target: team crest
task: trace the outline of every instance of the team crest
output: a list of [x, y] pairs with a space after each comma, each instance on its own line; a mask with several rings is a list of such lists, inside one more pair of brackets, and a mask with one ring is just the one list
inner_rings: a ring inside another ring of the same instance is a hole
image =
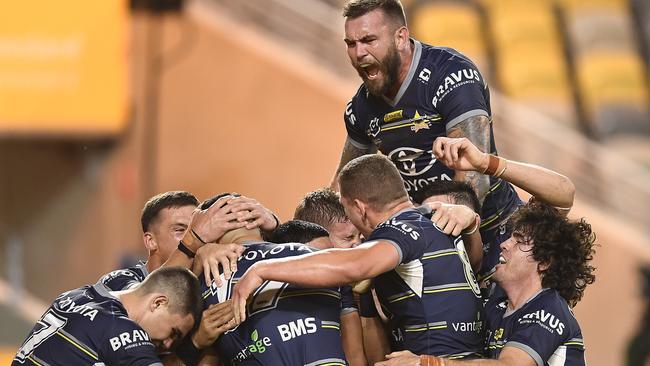
[[379, 118], [376, 117], [372, 119], [369, 125], [369, 132], [372, 136], [373, 138], [377, 136], [381, 130], [380, 126], [379, 125]]
[[424, 121], [414, 122], [412, 126], [411, 125], [411, 130], [416, 133], [421, 130], [424, 129], [430, 129], [429, 121], [425, 120]]

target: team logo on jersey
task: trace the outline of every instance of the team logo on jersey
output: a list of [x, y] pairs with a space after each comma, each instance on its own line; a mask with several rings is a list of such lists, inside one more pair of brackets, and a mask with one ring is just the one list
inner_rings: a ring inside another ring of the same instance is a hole
[[385, 114], [383, 118], [383, 119], [385, 123], [401, 119], [403, 118], [403, 110], [398, 110]]
[[476, 69], [468, 68], [451, 73], [444, 78], [443, 83], [436, 88], [435, 95], [432, 100], [433, 107], [437, 107], [438, 102], [440, 101], [452, 91], [460, 86], [477, 82], [481, 82], [481, 78], [479, 73]]
[[[402, 147], [392, 151], [388, 154], [388, 158], [393, 162], [403, 175], [410, 176], [415, 176], [420, 175], [428, 171], [432, 167], [436, 160], [431, 150], [427, 151], [410, 147]], [[427, 165], [418, 169], [415, 160], [423, 156], [430, 156], [430, 159]]]
[[503, 336], [504, 330], [503, 328], [500, 328], [496, 330], [493, 337], [495, 341], [496, 341], [500, 340]]
[[379, 227], [391, 227], [397, 230], [403, 234], [410, 236], [414, 240], [418, 240], [420, 236], [420, 233], [414, 229], [414, 228], [407, 224], [394, 218], [392, 218], [379, 225]]
[[264, 353], [272, 344], [270, 337], [260, 337], [258, 331], [259, 330], [254, 330], [251, 334], [250, 338], [251, 340], [250, 344], [240, 350], [233, 358], [231, 363], [239, 363], [251, 357], [253, 353]]
[[372, 119], [369, 125], [369, 131], [370, 135], [374, 138], [375, 137], [380, 133], [381, 129], [379, 123], [379, 118], [376, 117]]
[[316, 333], [318, 329], [316, 323], [316, 318], [311, 317], [303, 319], [298, 319], [294, 321], [290, 321], [289, 323], [277, 326], [277, 329], [280, 335], [283, 342], [308, 334]]
[[132, 331], [122, 332], [118, 336], [110, 338], [109, 340], [112, 350], [115, 351], [123, 347], [130, 348], [141, 346], [154, 346], [150, 341], [149, 336], [144, 330], [140, 329], [133, 329]]
[[411, 130], [415, 132], [416, 133], [421, 130], [424, 129], [430, 129], [430, 122], [425, 120], [424, 121], [416, 122], [413, 123], [413, 126], [411, 126]]
[[429, 69], [425, 68], [424, 68], [420, 73], [418, 77], [422, 82], [426, 84], [429, 80], [431, 75], [431, 71]]
[[356, 121], [356, 117], [353, 112], [352, 107], [352, 101], [351, 101], [347, 104], [345, 112], [345, 118], [346, 116], [351, 125], [355, 125]]
[[542, 309], [525, 315], [517, 321], [521, 324], [529, 324], [534, 323], [539, 324], [543, 328], [547, 330], [552, 333], [555, 331], [560, 335], [562, 335], [565, 327], [564, 323], [561, 322], [560, 319], [553, 314]]

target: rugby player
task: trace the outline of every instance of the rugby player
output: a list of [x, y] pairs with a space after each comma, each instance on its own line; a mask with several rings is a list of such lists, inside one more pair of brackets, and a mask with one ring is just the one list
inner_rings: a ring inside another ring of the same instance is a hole
[[466, 137], [482, 151], [497, 154], [492, 126], [489, 89], [484, 77], [467, 57], [450, 48], [429, 46], [411, 38], [402, 6], [399, 0], [349, 0], [344, 7], [345, 27], [345, 41], [352, 66], [356, 69], [363, 83], [346, 107], [344, 118], [347, 134], [340, 161], [331, 186], [337, 191], [337, 176], [346, 163], [357, 157], [378, 150], [392, 161], [399, 170], [409, 195], [413, 197], [422, 186], [444, 180], [460, 180], [470, 182], [482, 204], [480, 233], [484, 243], [494, 246], [495, 237], [509, 216], [521, 202], [510, 183], [473, 171], [462, 173], [455, 172], [437, 160], [432, 151], [432, 143], [438, 136]]
[[355, 246], [361, 243], [360, 233], [347, 217], [339, 200], [339, 195], [334, 191], [328, 188], [324, 188], [308, 193], [301, 201], [295, 209], [294, 219], [306, 221], [318, 224], [325, 228], [329, 232], [330, 238], [335, 247], [340, 248], [347, 248]]
[[[341, 330], [343, 347], [349, 365], [367, 365], [368, 363], [365, 356], [363, 340], [363, 334], [358, 309], [354, 299], [351, 286], [341, 286]], [[279, 225], [273, 234], [271, 242], [276, 243], [287, 243], [296, 242], [306, 244], [317, 249], [327, 249], [335, 247], [329, 236], [328, 232], [320, 225], [310, 222], [299, 220], [292, 220]], [[325, 212], [339, 212], [337, 210]]]
[[[307, 289], [275, 281], [266, 281], [253, 296], [253, 300], [246, 310], [249, 316], [247, 321], [218, 338], [214, 345], [214, 353], [202, 355], [201, 364], [217, 364], [218, 360], [217, 354], [229, 364], [300, 365], [347, 365], [341, 340], [341, 293], [337, 286]], [[316, 251], [316, 249], [299, 243], [276, 244], [264, 242], [258, 229], [239, 228], [228, 232], [219, 239], [219, 243], [239, 243], [244, 245], [245, 249], [232, 276], [228, 279], [221, 273], [210, 268], [203, 268], [212, 278], [220, 276], [225, 285], [218, 287], [214, 281], [202, 282], [204, 302], [206, 306], [223, 302], [231, 298], [233, 286], [252, 264], [276, 258], [286, 258]], [[218, 196], [203, 203], [201, 207], [204, 211], [222, 197]], [[207, 244], [206, 246], [214, 246], [223, 244]]]
[[418, 356], [406, 351], [388, 355], [389, 360], [377, 364], [382, 366], [409, 365], [445, 366], [480, 365], [528, 366], [559, 365], [574, 366], [585, 365], [584, 343], [580, 327], [571, 310], [582, 297], [586, 286], [594, 282], [594, 268], [590, 265], [593, 255], [594, 235], [589, 224], [584, 220], [570, 221], [559, 211], [548, 205], [540, 203], [529, 203], [519, 209], [510, 219], [514, 234], [501, 245], [502, 252], [493, 277], [500, 286], [486, 305], [488, 332], [487, 352], [491, 360], [480, 360], [461, 362], [425, 355]]
[[199, 318], [202, 306], [198, 280], [187, 268], [169, 267], [154, 271], [141, 283], [125, 291], [113, 292], [100, 283], [83, 287], [63, 293], [53, 303], [36, 324], [16, 354], [11, 366], [28, 365], [121, 365], [143, 366], [162, 365], [156, 353], [168, 351], [191, 330]]
[[306, 244], [317, 249], [325, 249], [333, 247], [333, 245], [328, 232], [324, 227], [315, 223], [301, 220], [291, 220], [279, 225], [268, 238], [269, 242], [278, 244], [289, 243], [301, 243]]
[[[200, 231], [203, 235], [218, 237], [231, 228], [260, 225], [268, 231], [272, 231], [278, 223], [274, 214], [252, 198], [242, 196], [234, 197], [230, 202], [233, 207], [212, 212], [211, 219], [215, 222], [208, 235], [198, 223], [193, 226], [194, 234], [187, 231], [192, 215], [199, 203], [195, 196], [185, 191], [169, 191], [154, 196], [145, 203], [141, 216], [141, 224], [143, 232], [143, 241], [148, 253], [147, 261], [141, 261], [134, 266], [110, 272], [100, 278], [99, 282], [115, 292], [128, 289], [142, 282], [149, 273], [164, 265], [178, 265], [190, 268], [194, 262], [178, 250], [179, 241], [183, 239], [186, 234], [193, 235]], [[218, 304], [204, 311], [199, 328], [192, 334], [191, 339], [182, 344], [182, 349], [191, 348], [203, 349], [211, 345], [218, 336], [228, 329], [229, 313], [227, 304]], [[208, 265], [236, 262], [237, 257], [243, 252], [243, 246], [234, 244], [220, 246], [214, 250], [197, 250], [197, 260]]]
[[[532, 200], [546, 203], [554, 207], [566, 215], [572, 207], [575, 193], [575, 187], [569, 178], [551, 170], [535, 165], [509, 160], [482, 152], [466, 138], [458, 138], [438, 137], [434, 143], [433, 148], [434, 155], [440, 162], [457, 171], [468, 171], [481, 172], [499, 178], [504, 182], [508, 182], [526, 191], [532, 195]], [[457, 185], [448, 183], [443, 185], [425, 187], [416, 198], [416, 202], [425, 203], [435, 201], [448, 202], [466, 205], [471, 208], [476, 209], [477, 202], [465, 191]], [[511, 236], [511, 231], [504, 223], [499, 231], [492, 237], [492, 241], [484, 244], [484, 253], [482, 265], [477, 275], [482, 288], [489, 288], [490, 277], [494, 273], [500, 253], [500, 244]], [[454, 194], [441, 194], [445, 189], [449, 189]]]
[[348, 163], [340, 173], [341, 201], [349, 218], [368, 241], [351, 249], [329, 249], [300, 257], [259, 262], [251, 266], [235, 287], [232, 297], [236, 321], [240, 322], [246, 319], [246, 301], [256, 288], [269, 280], [287, 282], [302, 286], [325, 287], [340, 285], [374, 277], [374, 286], [382, 306], [394, 317], [396, 325], [403, 335], [405, 348], [415, 352], [457, 357], [476, 357], [483, 351], [482, 308], [479, 290], [461, 240], [445, 234], [415, 209], [409, 199], [398, 171], [388, 158], [375, 154], [357, 158]]

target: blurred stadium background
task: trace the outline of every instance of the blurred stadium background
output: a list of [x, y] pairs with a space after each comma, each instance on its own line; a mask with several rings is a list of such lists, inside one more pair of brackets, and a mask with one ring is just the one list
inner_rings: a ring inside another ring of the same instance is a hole
[[[101, 0], [24, 0], [4, 3], [0, 18], [0, 356], [0, 364], [8, 364], [21, 341], [45, 307], [59, 292], [95, 281], [102, 274], [145, 255], [140, 238], [139, 215], [143, 203], [156, 192], [178, 189], [189, 190], [202, 199], [221, 191], [236, 191], [256, 198], [288, 220], [303, 193], [327, 184], [333, 173], [346, 134], [341, 114], [360, 81], [348, 61], [342, 40], [343, 24], [339, 0]], [[636, 331], [646, 326], [644, 284], [639, 268], [650, 261], [650, 97], [649, 92], [650, 2], [646, 0], [404, 0], [413, 35], [427, 43], [457, 48], [475, 60], [491, 85], [496, 136], [501, 155], [550, 167], [570, 177], [577, 185], [577, 201], [571, 217], [588, 217], [598, 236], [597, 279], [575, 311], [582, 325], [590, 365], [624, 365], [627, 343]]]

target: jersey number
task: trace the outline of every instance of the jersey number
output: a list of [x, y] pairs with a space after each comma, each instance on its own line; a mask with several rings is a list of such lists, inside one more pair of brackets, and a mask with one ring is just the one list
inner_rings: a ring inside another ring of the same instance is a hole
[[37, 326], [41, 326], [41, 328], [33, 332], [33, 333], [24, 343], [19, 349], [15, 358], [18, 362], [23, 363], [28, 356], [33, 352], [33, 350], [50, 337], [67, 323], [67, 319], [55, 314], [51, 309], [43, 315], [43, 317], [37, 322]]

